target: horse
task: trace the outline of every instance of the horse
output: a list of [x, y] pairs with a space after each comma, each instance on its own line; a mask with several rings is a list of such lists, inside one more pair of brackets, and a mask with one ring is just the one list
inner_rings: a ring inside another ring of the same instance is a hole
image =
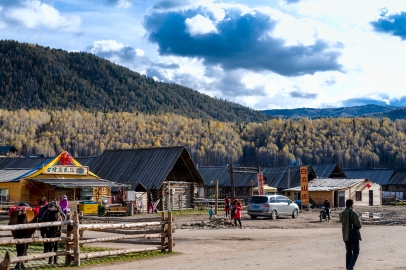
[[[40, 218], [40, 222], [52, 222], [61, 221], [65, 218], [59, 205], [56, 201], [52, 201], [47, 204], [44, 214]], [[50, 238], [61, 237], [61, 226], [54, 226], [50, 227], [45, 227], [40, 229], [41, 234], [42, 238]], [[44, 253], [53, 252], [51, 251], [57, 252], [59, 244], [57, 240], [56, 242], [52, 242], [44, 243]], [[54, 259], [53, 264], [57, 264], [58, 257], [54, 255]], [[49, 257], [49, 264], [52, 264], [52, 257]]]
[[[20, 203], [18, 206], [10, 208], [10, 220], [9, 225], [23, 224], [32, 223], [37, 223], [37, 213], [35, 209], [31, 208], [28, 204], [24, 203]], [[34, 233], [36, 229], [32, 228], [33, 229], [12, 230], [12, 234], [15, 239], [31, 238]], [[28, 244], [16, 244], [17, 256], [27, 256]], [[25, 268], [23, 261], [22, 263], [18, 262], [15, 267], [16, 269]]]

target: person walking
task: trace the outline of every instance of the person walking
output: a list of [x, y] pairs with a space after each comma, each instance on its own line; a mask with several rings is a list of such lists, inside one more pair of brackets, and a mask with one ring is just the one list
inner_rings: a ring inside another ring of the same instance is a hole
[[234, 228], [238, 227], [237, 226], [237, 221], [239, 224], [240, 229], [242, 229], [241, 216], [242, 207], [239, 201], [237, 199], [233, 201], [233, 216], [230, 218], [234, 219]]
[[148, 214], [153, 214], [154, 210], [153, 207], [154, 209], [153, 204], [153, 200], [151, 192], [148, 193], [147, 210]]
[[[343, 239], [345, 243], [346, 251], [346, 269], [350, 270], [354, 269], [355, 264], [358, 258], [360, 249], [359, 241], [362, 240], [361, 235], [358, 230], [361, 229], [362, 224], [360, 219], [357, 213], [354, 210], [353, 212], [354, 202], [351, 198], [346, 201], [346, 209], [340, 213], [339, 217], [342, 225], [342, 231]], [[351, 239], [353, 234], [354, 232], [356, 235], [354, 239]]]
[[226, 214], [226, 218], [227, 217], [233, 218], [230, 215], [230, 204], [231, 200], [230, 200], [227, 195], [224, 199], [224, 209]]

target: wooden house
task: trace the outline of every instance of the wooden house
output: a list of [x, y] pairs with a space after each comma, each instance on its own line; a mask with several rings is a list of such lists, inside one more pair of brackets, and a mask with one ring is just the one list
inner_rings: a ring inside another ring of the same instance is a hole
[[49, 200], [57, 199], [63, 195], [67, 195], [69, 201], [88, 200], [101, 201], [102, 196], [109, 196], [111, 187], [120, 185], [116, 183], [102, 179], [98, 176], [92, 173], [87, 166], [83, 166], [74, 159], [70, 158], [70, 164], [61, 164], [62, 158], [69, 154], [65, 151], [56, 157], [52, 158], [8, 158], [0, 159], [0, 194], [7, 196], [9, 201], [18, 202], [26, 202], [35, 206], [43, 195]]
[[[331, 202], [333, 207], [345, 207], [345, 203], [346, 199], [353, 199], [357, 206], [373, 206], [382, 204], [381, 191], [381, 186], [365, 178], [361, 179], [337, 178], [318, 178], [311, 180], [308, 184], [309, 196], [313, 204], [320, 205], [327, 199]], [[296, 187], [285, 189], [286, 194], [290, 192], [299, 194], [301, 189], [300, 186], [296, 186]]]
[[193, 199], [197, 194], [199, 189], [203, 184], [203, 180], [185, 147], [160, 147], [158, 148], [148, 148], [113, 150], [107, 150], [90, 164], [91, 170], [101, 177], [126, 185], [125, 188], [112, 190], [116, 196], [123, 197], [125, 191], [151, 192], [154, 201], [158, 202], [158, 209], [163, 210], [171, 209], [175, 210], [180, 209], [187, 209], [193, 207]]

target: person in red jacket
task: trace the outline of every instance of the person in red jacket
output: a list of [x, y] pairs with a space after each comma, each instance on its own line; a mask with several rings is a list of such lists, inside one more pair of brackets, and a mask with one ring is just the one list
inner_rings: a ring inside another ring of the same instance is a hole
[[237, 226], [237, 220], [239, 224], [239, 226], [242, 230], [241, 215], [242, 207], [239, 201], [237, 199], [233, 201], [234, 215], [232, 217], [234, 220], [234, 228], [238, 227]]
[[226, 217], [230, 216], [230, 219], [232, 219], [232, 217], [230, 215], [230, 204], [231, 200], [230, 200], [227, 195], [224, 199], [224, 210], [226, 214]]

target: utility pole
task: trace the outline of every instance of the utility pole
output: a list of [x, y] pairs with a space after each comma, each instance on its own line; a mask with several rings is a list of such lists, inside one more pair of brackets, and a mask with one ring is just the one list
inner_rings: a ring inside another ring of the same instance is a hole
[[231, 163], [229, 166], [230, 178], [231, 194], [231, 200], [233, 201], [235, 198], [235, 190], [234, 179], [233, 170], [233, 166]]

